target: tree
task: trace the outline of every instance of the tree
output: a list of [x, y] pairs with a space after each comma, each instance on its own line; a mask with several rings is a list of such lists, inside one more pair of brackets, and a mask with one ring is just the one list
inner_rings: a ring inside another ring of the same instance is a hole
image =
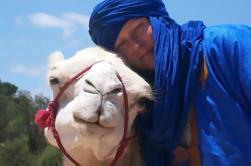
[[14, 85], [6, 82], [2, 83], [1, 82], [0, 80], [0, 93], [1, 93], [7, 96], [11, 96], [15, 94], [18, 88]]
[[61, 155], [57, 149], [47, 144], [43, 134], [43, 131], [36, 126], [34, 122], [34, 116], [37, 109], [46, 107], [48, 103], [48, 99], [43, 96], [36, 96], [32, 97], [28, 91], [19, 91], [17, 87], [10, 83], [0, 81], [0, 126], [1, 130], [0, 135], [0, 165], [7, 166], [40, 166], [49, 165], [47, 166], [61, 165], [61, 161], [62, 159]]

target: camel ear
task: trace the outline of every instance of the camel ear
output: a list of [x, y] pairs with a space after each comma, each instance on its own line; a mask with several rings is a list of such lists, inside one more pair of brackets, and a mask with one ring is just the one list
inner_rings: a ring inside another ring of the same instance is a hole
[[60, 51], [54, 51], [56, 52], [52, 52], [49, 57], [49, 68], [53, 67], [55, 64], [59, 62], [64, 60], [64, 56], [62, 52]]

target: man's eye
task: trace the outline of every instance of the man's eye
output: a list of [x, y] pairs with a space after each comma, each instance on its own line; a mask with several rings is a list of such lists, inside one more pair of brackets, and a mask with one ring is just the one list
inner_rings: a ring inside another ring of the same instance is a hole
[[120, 57], [124, 57], [126, 55], [127, 49], [125, 45], [125, 44], [119, 48], [117, 52]]

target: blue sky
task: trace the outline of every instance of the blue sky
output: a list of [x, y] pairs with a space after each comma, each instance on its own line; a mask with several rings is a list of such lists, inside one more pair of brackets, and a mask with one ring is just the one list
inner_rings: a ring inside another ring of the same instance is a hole
[[[21, 90], [25, 90], [29, 91], [33, 94], [43, 94], [49, 98], [50, 94], [45, 78], [46, 78], [47, 62], [50, 53], [59, 50], [63, 52], [67, 59], [77, 51], [86, 47], [94, 46], [88, 34], [88, 20], [93, 8], [100, 0], [27, 0], [23, 1], [19, 0], [8, 0], [0, 4], [0, 79], [4, 82], [10, 82], [18, 86]], [[210, 25], [231, 23], [246, 24], [251, 25], [251, 0], [206, 0], [164, 0], [165, 4], [170, 16], [175, 19], [178, 23], [182, 24], [189, 20], [203, 20], [206, 25]]]

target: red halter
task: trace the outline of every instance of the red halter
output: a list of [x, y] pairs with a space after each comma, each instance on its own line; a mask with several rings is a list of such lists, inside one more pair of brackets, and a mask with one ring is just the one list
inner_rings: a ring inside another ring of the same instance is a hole
[[[71, 161], [77, 166], [81, 166], [76, 160], [71, 157], [64, 147], [62, 143], [58, 133], [55, 127], [55, 121], [58, 110], [58, 106], [59, 106], [58, 102], [60, 97], [67, 88], [75, 81], [81, 78], [91, 67], [97, 63], [101, 62], [103, 61], [99, 61], [95, 63], [86, 68], [77, 74], [65, 83], [61, 88], [59, 92], [53, 101], [50, 102], [47, 109], [45, 110], [38, 110], [38, 111], [35, 116], [35, 122], [40, 128], [44, 128], [49, 127], [52, 131], [54, 137], [60, 149], [67, 158]], [[117, 162], [123, 153], [125, 148], [127, 145], [130, 138], [127, 138], [128, 122], [129, 117], [128, 116], [128, 99], [126, 90], [123, 82], [119, 74], [116, 71], [116, 75], [122, 84], [123, 95], [124, 99], [125, 112], [124, 125], [124, 131], [123, 136], [120, 142], [120, 145], [113, 160], [110, 165], [115, 166]]]

